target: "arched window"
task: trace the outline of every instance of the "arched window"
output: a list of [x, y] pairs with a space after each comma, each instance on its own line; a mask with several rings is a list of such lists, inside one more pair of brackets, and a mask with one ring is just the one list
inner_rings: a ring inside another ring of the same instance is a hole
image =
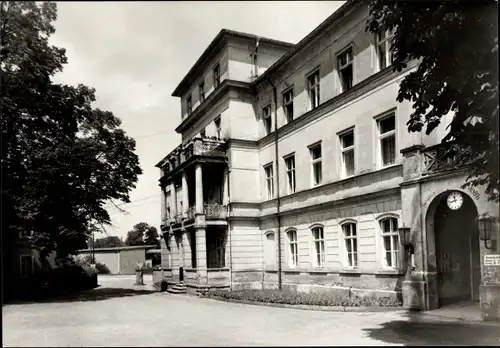
[[383, 255], [383, 262], [385, 267], [395, 268], [399, 268], [400, 248], [400, 244], [398, 232], [398, 222], [397, 218], [393, 217], [388, 217], [380, 220], [380, 227], [382, 239]]
[[296, 268], [298, 265], [298, 248], [297, 231], [295, 230], [291, 230], [287, 232], [287, 234], [289, 247], [288, 258], [288, 264], [290, 268]]
[[276, 252], [275, 233], [271, 231], [265, 234], [264, 247], [264, 258], [265, 266], [268, 268], [275, 268], [276, 266]]
[[316, 226], [311, 229], [312, 231], [313, 242], [314, 256], [314, 263], [315, 267], [324, 267], [325, 261], [325, 253], [324, 234], [323, 227], [321, 226]]
[[358, 267], [358, 249], [357, 230], [357, 226], [355, 222], [347, 222], [342, 224], [342, 228], [344, 240], [344, 252], [346, 265], [349, 267]]

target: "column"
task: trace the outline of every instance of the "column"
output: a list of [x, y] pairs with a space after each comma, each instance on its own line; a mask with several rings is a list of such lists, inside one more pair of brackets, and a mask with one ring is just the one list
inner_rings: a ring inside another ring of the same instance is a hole
[[228, 179], [229, 173], [227, 167], [224, 171], [223, 178], [223, 189], [222, 204], [227, 206], [229, 202], [229, 184], [228, 186], [229, 181]]
[[195, 194], [196, 214], [203, 214], [204, 212], [203, 192], [202, 171], [202, 164], [200, 163], [196, 163], [195, 174], [195, 181], [196, 189]]
[[186, 219], [187, 216], [187, 213], [189, 209], [188, 192], [187, 176], [187, 172], [184, 170], [182, 173], [182, 191], [183, 211], [183, 215]]
[[401, 188], [402, 221], [405, 226], [411, 228], [411, 238], [414, 249], [413, 264], [414, 268], [411, 267], [412, 256], [403, 250], [404, 254], [405, 279], [402, 285], [402, 290], [403, 306], [407, 308], [420, 309], [428, 309], [428, 302], [427, 297], [429, 296], [428, 283], [429, 282], [426, 263], [426, 246], [425, 229], [422, 225], [422, 211], [420, 187], [420, 183], [410, 183], [411, 181], [420, 178], [422, 171], [423, 159], [421, 153], [424, 147], [422, 144], [411, 146], [401, 150], [403, 157], [403, 181]]
[[172, 181], [170, 185], [171, 195], [172, 202], [171, 203], [171, 218], [173, 218], [176, 216], [177, 212], [177, 201], [175, 184], [175, 180], [173, 178]]
[[206, 230], [203, 226], [202, 228], [197, 228], [195, 233], [196, 243], [197, 272], [198, 280], [198, 287], [205, 287], [208, 285], [207, 270], [207, 255], [206, 234]]

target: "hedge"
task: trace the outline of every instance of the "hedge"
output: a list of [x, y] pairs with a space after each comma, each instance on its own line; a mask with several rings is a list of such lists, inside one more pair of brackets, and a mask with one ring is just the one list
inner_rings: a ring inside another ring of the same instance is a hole
[[337, 306], [358, 307], [398, 307], [402, 306], [402, 302], [388, 297], [370, 297], [366, 296], [362, 297], [358, 296], [344, 297], [325, 292], [313, 293], [306, 293], [287, 290], [250, 290], [230, 291], [218, 290], [209, 293], [208, 296], [216, 296], [227, 299], [243, 300], [268, 303], [275, 303], [297, 305]]

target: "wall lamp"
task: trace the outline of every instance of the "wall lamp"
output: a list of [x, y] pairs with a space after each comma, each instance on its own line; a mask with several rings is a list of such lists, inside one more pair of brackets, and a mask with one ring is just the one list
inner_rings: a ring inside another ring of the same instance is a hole
[[492, 242], [492, 234], [496, 220], [496, 219], [497, 218], [486, 215], [482, 215], [484, 216], [478, 216], [477, 221], [477, 222], [479, 233], [480, 240], [484, 241], [484, 245], [486, 249], [492, 249], [491, 240]]

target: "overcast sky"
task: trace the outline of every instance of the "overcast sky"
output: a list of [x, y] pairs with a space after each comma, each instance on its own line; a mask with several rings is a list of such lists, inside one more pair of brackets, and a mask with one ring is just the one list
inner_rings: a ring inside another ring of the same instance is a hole
[[199, 2], [195, 1], [177, 2], [58, 2], [58, 18], [55, 24], [56, 32], [52, 38], [53, 44], [66, 48], [68, 63], [55, 80], [69, 84], [83, 83], [96, 89], [97, 101], [94, 106], [111, 111], [123, 121], [122, 128], [136, 140], [138, 154], [143, 171], [136, 188], [131, 193], [131, 203], [122, 206], [129, 214], [120, 213], [115, 207], [110, 209], [113, 226], [106, 229], [109, 234], [125, 238], [127, 233], [137, 222], [146, 222], [160, 229], [160, 189], [158, 185], [159, 170], [153, 166], [180, 143], [180, 136], [173, 131], [180, 122], [180, 100], [170, 96], [174, 89], [208, 45], [221, 29], [225, 28], [295, 43], [299, 41], [342, 5], [346, 1], [313, 1]]

